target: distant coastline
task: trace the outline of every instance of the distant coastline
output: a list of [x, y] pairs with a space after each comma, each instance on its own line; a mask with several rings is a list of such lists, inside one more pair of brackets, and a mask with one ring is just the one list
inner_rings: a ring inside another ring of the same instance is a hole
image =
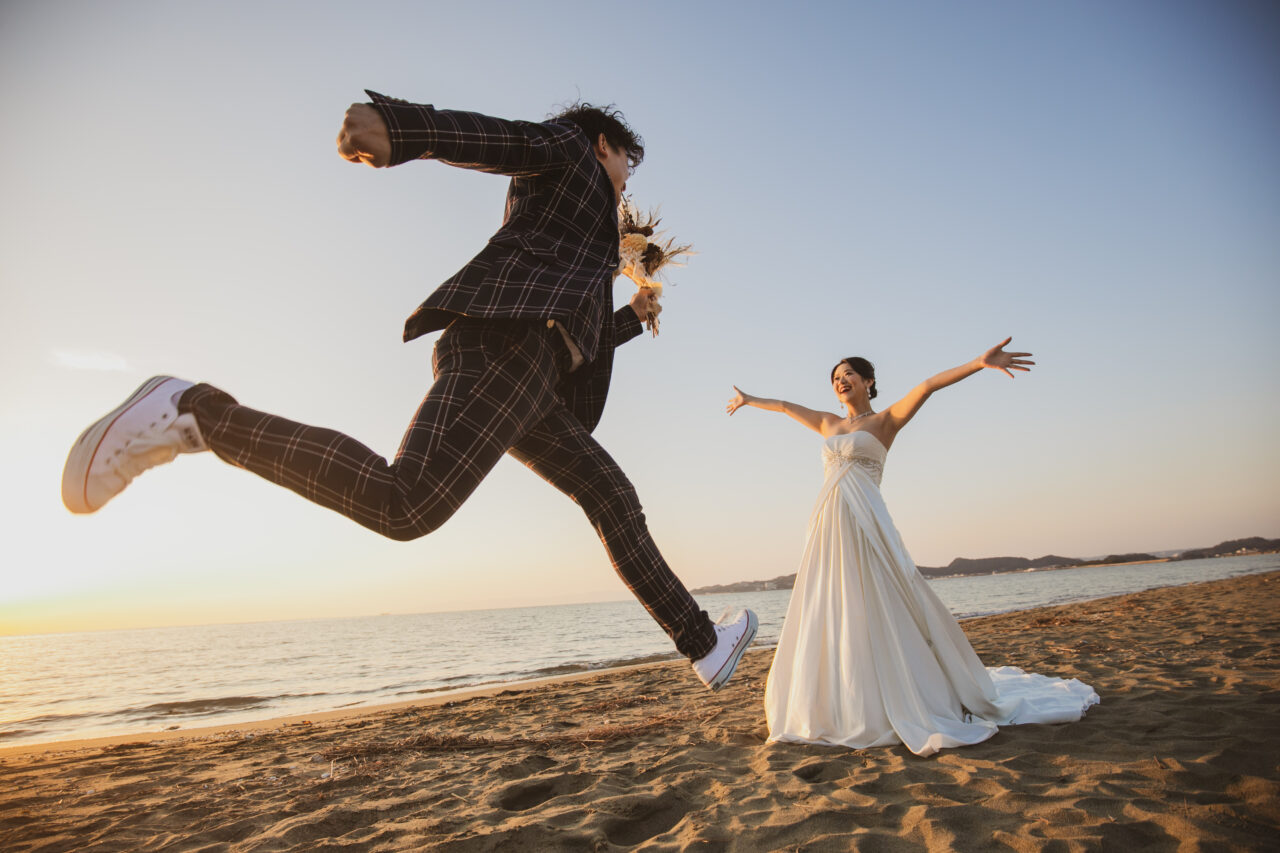
[[[1032, 559], [1019, 557], [956, 558], [946, 567], [917, 567], [926, 578], [943, 578], [1031, 571], [1045, 571], [1086, 566], [1100, 566], [1185, 560], [1280, 552], [1280, 539], [1267, 539], [1260, 536], [1242, 539], [1228, 540], [1211, 547], [1169, 552], [1114, 554], [1098, 559], [1081, 559], [1052, 555]], [[743, 581], [728, 584], [707, 586], [691, 590], [695, 594], [734, 593], [792, 589], [796, 577], [795, 573], [767, 580]]]

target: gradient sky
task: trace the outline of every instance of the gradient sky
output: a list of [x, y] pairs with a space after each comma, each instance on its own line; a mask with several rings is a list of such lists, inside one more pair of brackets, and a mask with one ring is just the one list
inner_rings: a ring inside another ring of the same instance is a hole
[[155, 372], [215, 383], [254, 407], [345, 431], [390, 455], [429, 381], [431, 341], [399, 342], [404, 316], [479, 249], [500, 222], [506, 179], [424, 162], [378, 171], [341, 161], [333, 145], [344, 109], [367, 88], [438, 106], [536, 120], [575, 98], [618, 104], [649, 147], [629, 190], [700, 253], [672, 276], [660, 338], [641, 337], [622, 349], [599, 437], [636, 483], [660, 548], [689, 587], [792, 573], [822, 477], [818, 437], [781, 416], [752, 410], [724, 416], [730, 386], [834, 410], [827, 372], [839, 357], [860, 353], [877, 363], [882, 405], [1009, 335], [1040, 364], [1014, 382], [990, 370], [934, 397], [896, 443], [885, 473], [885, 495], [916, 561], [939, 566], [958, 556], [1076, 556], [1195, 547], [1246, 535], [1280, 536], [1280, 51], [1280, 16], [1271, 2], [533, 3], [103, 2], [9, 0], [0, 6], [0, 123], [7, 153], [0, 167], [0, 433], [8, 452], [0, 499], [0, 633], [407, 612], [627, 598], [580, 510], [517, 463], [507, 459], [445, 528], [414, 543], [393, 543], [206, 454], [146, 474], [96, 516], [74, 518], [59, 503], [60, 468], [76, 434]]

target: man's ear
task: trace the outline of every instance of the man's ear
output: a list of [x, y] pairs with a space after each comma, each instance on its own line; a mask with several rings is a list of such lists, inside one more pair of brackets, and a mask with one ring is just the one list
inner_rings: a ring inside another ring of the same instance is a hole
[[600, 133], [596, 142], [595, 149], [597, 156], [602, 157], [607, 157], [611, 152], [611, 147], [605, 134], [604, 133]]

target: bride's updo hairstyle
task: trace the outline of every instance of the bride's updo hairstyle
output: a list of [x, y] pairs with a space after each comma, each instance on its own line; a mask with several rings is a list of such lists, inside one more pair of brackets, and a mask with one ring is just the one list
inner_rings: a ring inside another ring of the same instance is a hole
[[[835, 373], [842, 364], [846, 364], [866, 382], [874, 383], [875, 375], [874, 365], [866, 359], [861, 357], [847, 357], [838, 362], [832, 369], [830, 381], [834, 382]], [[875, 384], [871, 384], [868, 395], [869, 399], [874, 399], [877, 394], [877, 388]]]

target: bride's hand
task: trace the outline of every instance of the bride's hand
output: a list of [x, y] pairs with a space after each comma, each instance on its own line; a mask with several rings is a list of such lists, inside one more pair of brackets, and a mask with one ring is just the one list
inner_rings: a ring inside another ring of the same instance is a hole
[[1010, 337], [980, 356], [979, 361], [981, 367], [1001, 370], [1012, 378], [1013, 374], [1011, 369], [1026, 372], [1036, 363], [1026, 358], [1033, 354], [1026, 352], [1004, 352], [1003, 348], [1011, 342], [1012, 338]]
[[740, 408], [748, 404], [750, 397], [735, 386], [731, 386], [734, 388], [735, 394], [728, 402], [726, 409], [727, 414], [731, 415]]

